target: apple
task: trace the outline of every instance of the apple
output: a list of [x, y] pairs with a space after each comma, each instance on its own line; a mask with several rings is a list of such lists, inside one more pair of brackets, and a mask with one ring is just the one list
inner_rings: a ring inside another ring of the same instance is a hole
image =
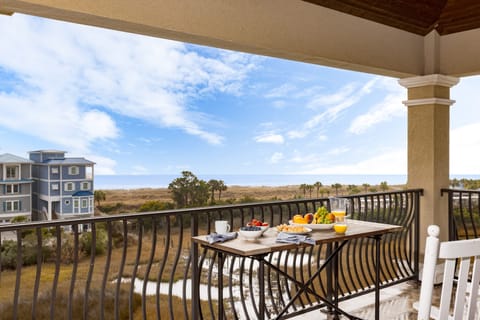
[[308, 224], [312, 223], [314, 219], [314, 215], [312, 213], [308, 213], [306, 214], [305, 214], [304, 218], [307, 222]]

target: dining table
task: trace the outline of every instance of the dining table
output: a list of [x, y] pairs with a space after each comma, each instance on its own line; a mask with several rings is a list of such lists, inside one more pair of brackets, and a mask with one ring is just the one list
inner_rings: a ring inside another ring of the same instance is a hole
[[[385, 234], [400, 231], [402, 227], [397, 225], [350, 219], [348, 223], [348, 230], [343, 234], [338, 234], [331, 228], [327, 230], [313, 230], [307, 234], [311, 244], [303, 243], [293, 243], [277, 242], [278, 235], [274, 228], [254, 241], [249, 241], [239, 236], [229, 241], [211, 243], [208, 235], [192, 236], [193, 256], [192, 288], [193, 320], [198, 318], [199, 295], [198, 290], [201, 270], [198, 266], [199, 262], [199, 246], [214, 251], [218, 254], [218, 270], [221, 270], [226, 256], [235, 256], [255, 259], [259, 262], [258, 275], [259, 279], [264, 279], [265, 265], [281, 273], [297, 284], [299, 288], [284, 307], [275, 315], [274, 319], [281, 319], [288, 315], [287, 310], [302, 293], [314, 294], [332, 310], [336, 319], [340, 314], [350, 319], [360, 319], [342, 310], [338, 304], [338, 282], [336, 282], [333, 299], [329, 299], [312, 290], [311, 284], [328, 265], [333, 264], [335, 268], [329, 268], [331, 273], [333, 269], [334, 278], [338, 276], [338, 265], [336, 261], [340, 253], [346, 244], [353, 239], [366, 238], [374, 239], [375, 249], [375, 260], [374, 264], [375, 274], [374, 284], [375, 300], [375, 319], [380, 320], [380, 243]], [[270, 263], [266, 257], [272, 253], [291, 250], [299, 247], [313, 245], [332, 244], [333, 250], [329, 253], [321, 267], [308, 278], [302, 282], [290, 276]], [[258, 316], [260, 320], [265, 319], [265, 286], [264, 281], [259, 281], [259, 304]], [[218, 280], [218, 318], [222, 319], [224, 314], [223, 297], [223, 278], [219, 273]]]

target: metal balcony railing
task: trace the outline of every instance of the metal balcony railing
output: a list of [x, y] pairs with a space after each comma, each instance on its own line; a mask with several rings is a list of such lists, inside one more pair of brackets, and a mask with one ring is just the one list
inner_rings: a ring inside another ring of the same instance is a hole
[[[192, 319], [191, 293], [192, 255], [191, 236], [213, 232], [215, 220], [224, 219], [236, 230], [252, 218], [264, 220], [272, 226], [287, 222], [294, 214], [312, 212], [322, 205], [328, 206], [328, 199], [304, 199], [289, 201], [281, 201], [132, 214], [0, 226], [0, 238], [2, 242], [0, 265], [0, 316], [7, 319]], [[418, 220], [421, 189], [350, 196], [350, 218], [402, 225], [402, 231], [385, 237], [382, 242], [381, 267], [381, 286], [385, 287], [416, 278], [418, 271]], [[248, 259], [227, 258], [222, 271], [216, 270], [216, 256], [214, 252], [201, 251], [200, 271], [200, 318], [215, 320], [218, 301], [216, 284], [219, 276], [223, 276], [225, 287], [223, 304], [227, 319], [255, 319], [258, 308], [256, 296], [256, 263]], [[345, 300], [373, 291], [373, 249], [370, 240], [353, 241], [345, 247], [340, 258], [340, 300]], [[269, 261], [295, 279], [301, 280], [308, 277], [322, 262], [331, 245], [303, 248], [270, 256]], [[295, 291], [295, 283], [283, 275], [265, 268], [267, 312], [272, 316]], [[303, 295], [288, 311], [287, 317], [323, 307], [314, 295]], [[327, 277], [320, 277], [313, 284], [325, 297], [332, 294]]]
[[449, 240], [457, 240], [479, 238], [480, 236], [480, 190], [447, 189], [442, 189], [441, 192], [442, 196], [446, 194], [448, 197], [449, 223]]

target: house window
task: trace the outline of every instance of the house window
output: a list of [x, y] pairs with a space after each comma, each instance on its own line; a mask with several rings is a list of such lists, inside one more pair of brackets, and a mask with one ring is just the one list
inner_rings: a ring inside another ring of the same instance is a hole
[[70, 200], [66, 200], [64, 201], [65, 205], [70, 205]]
[[14, 194], [19, 193], [19, 185], [17, 184], [13, 184], [9, 185], [6, 185], [6, 193], [9, 194]]
[[20, 207], [20, 204], [18, 200], [13, 200], [15, 201], [5, 201], [4, 206], [6, 207], [4, 208], [6, 212], [10, 212], [19, 211]]
[[53, 191], [54, 190], [59, 190], [59, 185], [56, 183], [55, 183], [51, 185]]
[[88, 206], [88, 199], [83, 199], [81, 200], [82, 206], [82, 208], [87, 208]]
[[90, 183], [88, 182], [82, 182], [81, 185], [81, 190], [89, 190], [90, 188]]
[[89, 203], [90, 208], [93, 208], [93, 203], [94, 199], [91, 197], [90, 196]]
[[79, 201], [78, 199], [74, 199], [73, 202], [73, 207], [74, 209], [78, 209], [79, 207]]
[[68, 168], [69, 175], [77, 175], [79, 174], [79, 170], [78, 166], [72, 166]]
[[7, 166], [6, 169], [6, 179], [18, 179], [18, 167], [16, 166]]
[[51, 167], [51, 173], [54, 174], [58, 174], [59, 172], [59, 168], [57, 167]]
[[73, 182], [67, 182], [66, 184], [65, 182], [64, 189], [66, 191], [74, 191], [75, 189], [75, 187]]

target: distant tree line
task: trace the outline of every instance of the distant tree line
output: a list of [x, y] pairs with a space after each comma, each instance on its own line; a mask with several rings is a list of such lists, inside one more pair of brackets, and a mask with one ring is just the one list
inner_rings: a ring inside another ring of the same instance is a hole
[[343, 186], [342, 184], [338, 183], [331, 184], [330, 188], [325, 186], [320, 182], [318, 181], [313, 184], [308, 184], [302, 183], [299, 187], [303, 194], [304, 198], [307, 198], [307, 192], [310, 198], [312, 197], [313, 190], [316, 190], [316, 196], [317, 198], [326, 196], [330, 196], [331, 192], [334, 191], [334, 195], [337, 196], [345, 194], [350, 195], [357, 194], [363, 192], [376, 192], [380, 191], [384, 192], [388, 191], [390, 187], [389, 187], [387, 182], [383, 181], [379, 184], [378, 188], [367, 183], [362, 184], [363, 189], [358, 186], [354, 184]]
[[464, 178], [460, 179], [453, 178], [455, 179], [450, 180], [450, 186], [453, 188], [459, 188], [469, 190], [475, 190], [480, 189], [480, 180], [472, 179], [468, 179]]

